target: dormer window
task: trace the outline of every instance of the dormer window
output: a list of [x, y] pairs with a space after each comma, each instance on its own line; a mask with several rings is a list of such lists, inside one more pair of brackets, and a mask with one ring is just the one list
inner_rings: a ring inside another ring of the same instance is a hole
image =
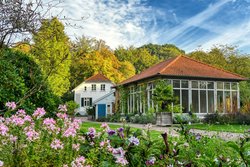
[[92, 91], [96, 91], [96, 84], [93, 84], [91, 85]]
[[105, 84], [101, 84], [101, 91], [105, 91]]

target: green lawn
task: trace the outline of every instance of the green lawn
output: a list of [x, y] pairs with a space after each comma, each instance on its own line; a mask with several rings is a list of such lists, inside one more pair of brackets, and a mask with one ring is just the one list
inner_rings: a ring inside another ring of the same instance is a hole
[[211, 131], [228, 132], [240, 133], [244, 133], [244, 132], [249, 130], [250, 129], [250, 125], [218, 125], [210, 124], [212, 125], [206, 124], [191, 124], [193, 125], [188, 125], [189, 128], [196, 129]]
[[[88, 132], [88, 128], [93, 127], [98, 131], [101, 131], [101, 127], [100, 129], [101, 123], [95, 122], [84, 122], [82, 125], [81, 129], [86, 132], [87, 130]], [[152, 138], [154, 139], [161, 138], [160, 134], [162, 133], [154, 130], [151, 130], [150, 133]], [[121, 127], [123, 126], [116, 125], [108, 124], [110, 128], [115, 130], [116, 129], [120, 127]], [[134, 131], [135, 131], [139, 128], [130, 128]]]

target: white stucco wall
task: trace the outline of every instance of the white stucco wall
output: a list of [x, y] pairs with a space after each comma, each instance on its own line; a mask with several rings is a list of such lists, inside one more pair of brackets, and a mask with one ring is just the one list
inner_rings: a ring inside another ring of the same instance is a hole
[[[103, 96], [109, 93], [110, 93], [112, 85], [113, 86], [115, 86], [111, 83], [105, 82], [86, 82], [88, 83], [83, 82], [73, 90], [74, 92], [74, 101], [80, 105], [80, 107], [76, 110], [82, 115], [86, 115], [86, 108], [88, 107], [82, 107], [81, 104], [81, 98], [92, 98], [92, 103]], [[96, 84], [96, 91], [92, 91], [92, 84]], [[101, 84], [105, 84], [105, 91], [102, 91], [101, 88]], [[86, 85], [87, 89], [85, 92], [84, 88]]]
[[[115, 102], [114, 90], [112, 94], [111, 92], [111, 94], [107, 96], [95, 103], [96, 107], [96, 115], [95, 113], [96, 117], [94, 118], [98, 119], [98, 104], [106, 104], [106, 116], [109, 115], [113, 114], [112, 113], [113, 107], [112, 103], [116, 103]], [[110, 107], [109, 112], [108, 109], [108, 104]]]

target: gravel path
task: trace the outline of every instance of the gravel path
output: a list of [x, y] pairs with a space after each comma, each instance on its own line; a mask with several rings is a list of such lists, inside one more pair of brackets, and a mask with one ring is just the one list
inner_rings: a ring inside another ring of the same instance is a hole
[[[239, 140], [239, 138], [245, 136], [241, 133], [235, 133], [227, 132], [209, 131], [194, 129], [192, 129], [189, 131], [195, 134], [199, 134], [203, 136], [216, 136], [221, 138], [225, 140]], [[161, 132], [166, 132], [172, 136], [177, 136], [179, 135], [177, 131], [178, 127], [162, 127], [154, 125], [152, 125], [151, 130], [155, 130]], [[136, 128], [144, 129], [148, 128], [144, 125], [146, 124], [139, 124], [127, 123], [128, 126]], [[120, 123], [116, 123], [110, 122], [107, 124], [118, 125], [122, 126], [124, 124]], [[85, 122], [92, 122], [94, 121], [90, 121], [83, 117], [79, 118]], [[100, 123], [99, 121], [98, 123]]]

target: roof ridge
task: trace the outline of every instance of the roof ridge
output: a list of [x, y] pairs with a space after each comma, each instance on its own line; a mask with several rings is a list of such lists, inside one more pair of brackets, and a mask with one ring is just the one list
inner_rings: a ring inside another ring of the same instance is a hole
[[184, 57], [188, 59], [202, 64], [208, 66], [212, 68], [216, 68], [218, 70], [228, 73], [235, 75], [242, 78], [247, 78], [239, 74], [226, 70], [222, 68], [217, 67], [209, 64], [207, 64], [203, 62], [189, 57], [184, 55], [181, 56]]
[[105, 79], [111, 82], [113, 82], [103, 74], [101, 73], [97, 73], [88, 78], [84, 80], [84, 82], [88, 81], [92, 81], [90, 80], [92, 79], [99, 75]]
[[[181, 56], [182, 55], [176, 57], [171, 61], [173, 62], [171, 62], [165, 67], [161, 70], [160, 70], [159, 74], [160, 74], [164, 71], [170, 66], [178, 60]], [[170, 59], [165, 60], [164, 62], [168, 60]]]

